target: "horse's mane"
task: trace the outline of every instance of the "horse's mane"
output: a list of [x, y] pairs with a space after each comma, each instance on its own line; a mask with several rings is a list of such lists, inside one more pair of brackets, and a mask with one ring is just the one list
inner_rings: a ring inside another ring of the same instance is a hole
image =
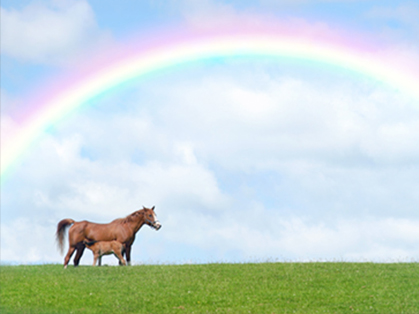
[[144, 211], [142, 210], [138, 210], [134, 212], [123, 218], [119, 218], [114, 220], [113, 223], [125, 224], [126, 223], [133, 222], [138, 215]]

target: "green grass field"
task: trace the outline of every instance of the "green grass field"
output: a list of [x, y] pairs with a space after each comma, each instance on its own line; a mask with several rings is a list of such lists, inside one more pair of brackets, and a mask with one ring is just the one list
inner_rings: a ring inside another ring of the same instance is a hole
[[149, 265], [125, 267], [101, 267], [81, 266], [77, 268], [71, 267], [65, 270], [59, 265], [19, 266], [0, 266], [0, 313], [7, 313], [419, 313], [419, 263], [380, 264], [368, 263], [261, 263], [257, 264], [158, 265]]

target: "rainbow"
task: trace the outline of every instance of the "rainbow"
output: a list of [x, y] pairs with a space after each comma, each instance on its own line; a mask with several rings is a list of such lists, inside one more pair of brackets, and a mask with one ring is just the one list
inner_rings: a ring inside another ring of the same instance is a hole
[[1, 166], [1, 176], [2, 182], [11, 170], [31, 148], [48, 128], [56, 124], [74, 110], [87, 104], [94, 98], [129, 81], [160, 70], [202, 60], [208, 60], [215, 58], [237, 57], [242, 56], [288, 58], [306, 60], [322, 63], [349, 70], [372, 78], [419, 100], [418, 75], [411, 73], [407, 70], [391, 66], [391, 62], [380, 57], [374, 50], [364, 49], [328, 39], [311, 38], [307, 36], [292, 36], [279, 31], [266, 30], [246, 31], [241, 30], [236, 32], [207, 32], [191, 34], [180, 36], [167, 36], [170, 40], [155, 40], [152, 44], [139, 47], [134, 45], [128, 45], [126, 49], [127, 53], [123, 53], [77, 76], [70, 82], [59, 84], [42, 99], [34, 102], [31, 106], [34, 110], [18, 123], [17, 131], [2, 141]]

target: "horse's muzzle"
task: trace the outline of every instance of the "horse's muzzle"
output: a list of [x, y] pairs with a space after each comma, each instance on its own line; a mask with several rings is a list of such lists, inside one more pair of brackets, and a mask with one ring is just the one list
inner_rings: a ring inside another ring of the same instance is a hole
[[154, 228], [155, 230], [159, 230], [162, 226], [158, 220], [156, 220], [153, 222], [147, 219], [146, 220], [146, 221], [150, 227]]
[[156, 230], [156, 231], [160, 229], [162, 226], [159, 221], [155, 221], [153, 225], [153, 226]]

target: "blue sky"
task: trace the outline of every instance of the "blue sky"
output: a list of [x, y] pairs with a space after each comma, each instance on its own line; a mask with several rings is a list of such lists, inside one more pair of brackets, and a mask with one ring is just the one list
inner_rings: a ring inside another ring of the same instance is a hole
[[[125, 216], [141, 207], [154, 205], [163, 227], [158, 233], [146, 227], [139, 231], [133, 249], [133, 263], [187, 263], [209, 262], [345, 260], [350, 261], [417, 261], [419, 254], [419, 182], [419, 113], [417, 101], [373, 80], [319, 64], [282, 60], [242, 58], [197, 63], [159, 73], [109, 92], [55, 126], [37, 143], [1, 188], [1, 261], [17, 263], [60, 263], [64, 260], [56, 248], [54, 235], [57, 222], [64, 218], [102, 222]], [[92, 52], [115, 48], [129, 38], [139, 41], [156, 32], [174, 28], [202, 28], [238, 22], [245, 19], [278, 21], [283, 24], [304, 26], [315, 33], [350, 35], [352, 42], [367, 41], [395, 58], [394, 62], [419, 70], [419, 5], [413, 1], [302, 0], [256, 1], [85, 1], [15, 1], [1, 1], [1, 74], [2, 138], [13, 128], [16, 111], [31, 105], [22, 101], [56, 77], [72, 73], [83, 59], [91, 58]], [[86, 250], [81, 263], [90, 264], [93, 256]], [[115, 264], [116, 258], [107, 257], [104, 263]]]

